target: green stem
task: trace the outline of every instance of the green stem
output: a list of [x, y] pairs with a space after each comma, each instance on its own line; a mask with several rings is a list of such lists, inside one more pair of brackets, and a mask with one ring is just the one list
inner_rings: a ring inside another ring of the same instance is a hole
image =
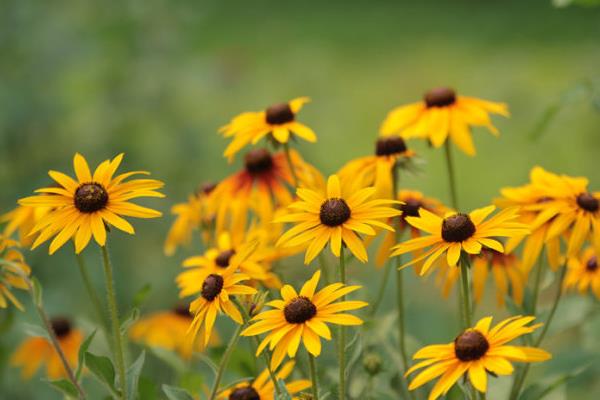
[[309, 352], [307, 351], [309, 361], [310, 375], [312, 383], [311, 390], [312, 388], [312, 398], [315, 400], [319, 400], [318, 389], [318, 377], [316, 367], [315, 359], [313, 355]]
[[102, 325], [105, 330], [108, 331], [108, 322], [104, 310], [103, 306], [101, 302], [98, 294], [92, 283], [85, 261], [82, 254], [76, 254], [77, 262], [84, 285], [89, 296], [93, 306], [98, 318]]
[[289, 145], [287, 142], [283, 144], [285, 154], [288, 165], [293, 179], [294, 187], [298, 189], [298, 179], [293, 162], [292, 163], [291, 155], [289, 147]]
[[377, 296], [374, 302], [370, 312], [370, 316], [373, 317], [375, 316], [383, 300], [387, 283], [389, 279], [389, 275], [392, 268], [393, 263], [390, 259], [385, 267], [384, 274], [381, 280], [379, 287], [377, 291]]
[[469, 263], [466, 255], [461, 257], [460, 264], [460, 276], [461, 280], [460, 291], [462, 322], [462, 329], [469, 329], [472, 325], [472, 303], [470, 294], [469, 277]]
[[450, 141], [446, 139], [445, 146], [445, 151], [447, 170], [450, 188], [451, 201], [452, 207], [456, 210], [458, 210], [458, 201], [456, 185], [455, 178], [454, 167], [451, 149]]
[[121, 391], [121, 398], [125, 400], [128, 398], [126, 376], [126, 369], [123, 350], [124, 346], [123, 341], [123, 336], [121, 333], [119, 317], [115, 290], [114, 285], [113, 269], [112, 266], [106, 245], [104, 246], [100, 246], [102, 253], [106, 285], [107, 297], [111, 322], [114, 348], [114, 357], [118, 372]]
[[[346, 400], [345, 389], [346, 389], [345, 376], [345, 348], [346, 346], [345, 327], [341, 324], [338, 329], [339, 333], [339, 338], [338, 336], [339, 344], [338, 349], [339, 371], [339, 400]], [[344, 247], [342, 246], [339, 259], [339, 281], [345, 285], [346, 283], [346, 273], [344, 253]], [[345, 301], [345, 296], [340, 300]]]
[[240, 324], [236, 329], [228, 344], [224, 354], [223, 355], [215, 378], [209, 399], [214, 400], [216, 399], [220, 383], [224, 372], [230, 358], [239, 340], [241, 332], [245, 325], [246, 324]]
[[[539, 347], [543, 340], [553, 319], [563, 293], [563, 283], [567, 268], [564, 264], [561, 269], [558, 285], [555, 295], [551, 310], [539, 336], [535, 341], [533, 347]], [[510, 400], [515, 400], [519, 397], [520, 392], [530, 368], [530, 364], [526, 364], [520, 373], [516, 374], [510, 395]]]

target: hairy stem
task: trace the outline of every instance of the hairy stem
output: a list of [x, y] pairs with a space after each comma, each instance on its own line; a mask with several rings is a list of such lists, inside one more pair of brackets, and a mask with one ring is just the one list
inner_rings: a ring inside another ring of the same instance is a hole
[[[341, 324], [338, 329], [339, 333], [338, 359], [339, 363], [339, 400], [346, 400], [346, 390], [345, 373], [346, 375], [345, 366], [345, 348], [346, 346], [345, 327]], [[344, 253], [344, 248], [342, 245], [339, 260], [339, 279], [341, 283], [346, 284], [346, 273]], [[341, 300], [344, 301], [345, 299], [344, 295]]]

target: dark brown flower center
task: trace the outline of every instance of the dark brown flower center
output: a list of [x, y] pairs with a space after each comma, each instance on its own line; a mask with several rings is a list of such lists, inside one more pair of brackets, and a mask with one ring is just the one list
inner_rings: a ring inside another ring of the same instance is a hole
[[192, 316], [189, 310], [189, 306], [185, 304], [181, 303], [175, 306], [171, 311], [177, 315], [184, 317], [190, 317]]
[[222, 276], [215, 274], [210, 274], [203, 282], [201, 294], [205, 299], [209, 301], [213, 301], [221, 292], [223, 288], [224, 282]]
[[52, 318], [50, 322], [52, 329], [57, 337], [58, 338], [64, 337], [70, 333], [71, 329], [71, 324], [69, 320], [63, 317], [55, 317], [57, 318]]
[[590, 193], [581, 193], [577, 198], [577, 203], [579, 207], [589, 212], [593, 213], [598, 211], [600, 205], [598, 200]]
[[225, 268], [229, 266], [230, 261], [231, 257], [235, 254], [235, 250], [231, 249], [223, 251], [215, 258], [215, 261], [216, 265], [222, 268]]
[[271, 154], [265, 149], [256, 149], [248, 152], [245, 157], [245, 167], [248, 172], [253, 175], [257, 175], [270, 170], [273, 166], [273, 160]]
[[234, 389], [229, 395], [228, 400], [260, 400], [260, 397], [258, 393], [254, 388], [250, 386], [245, 386], [247, 387], [242, 387]]
[[93, 183], [85, 183], [80, 185], [75, 192], [74, 200], [76, 208], [81, 212], [86, 213], [92, 213], [104, 208], [108, 202], [109, 197], [107, 191], [101, 184], [91, 182]]
[[465, 362], [477, 360], [484, 356], [489, 348], [489, 343], [482, 333], [476, 330], [469, 330], [464, 332], [456, 338], [454, 342], [455, 346], [455, 354], [458, 359]]
[[348, 220], [351, 215], [351, 211], [348, 205], [343, 199], [339, 198], [331, 198], [322, 203], [320, 210], [320, 221], [325, 225], [332, 227], [338, 226], [342, 224]]
[[448, 217], [443, 220], [441, 235], [445, 242], [461, 242], [470, 238], [475, 232], [476, 228], [468, 215], [460, 213]]
[[586, 266], [586, 270], [590, 272], [594, 272], [596, 271], [598, 267], [597, 258], [596, 256], [593, 256], [587, 261]]
[[294, 120], [295, 116], [290, 107], [288, 103], [279, 103], [271, 106], [267, 108], [266, 113], [266, 123], [273, 125], [278, 125], [290, 122]]
[[315, 305], [307, 298], [303, 296], [299, 296], [293, 300], [284, 307], [284, 314], [285, 318], [288, 323], [299, 324], [311, 319], [316, 315], [317, 309]]
[[406, 151], [407, 149], [405, 142], [401, 137], [397, 136], [389, 137], [377, 139], [375, 152], [377, 156], [387, 156], [391, 155], [400, 154]]
[[446, 87], [442, 87], [438, 88], [435, 88], [427, 92], [424, 97], [424, 100], [428, 108], [429, 107], [442, 107], [447, 106], [453, 104], [456, 100], [456, 94], [454, 90]]
[[404, 201], [404, 205], [403, 203], [400, 207], [403, 213], [402, 216], [404, 218], [408, 216], [419, 216], [419, 209], [424, 205], [421, 201], [417, 199], [410, 198], [405, 200]]

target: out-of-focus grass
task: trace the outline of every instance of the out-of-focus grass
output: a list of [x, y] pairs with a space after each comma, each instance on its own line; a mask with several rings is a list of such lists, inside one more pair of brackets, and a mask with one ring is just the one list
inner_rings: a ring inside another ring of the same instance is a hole
[[[584, 100], [570, 104], [558, 114], [542, 137], [533, 142], [528, 135], [544, 111], [566, 88], [597, 73], [600, 62], [600, 9], [553, 9], [548, 1], [358, 2], [340, 1], [299, 3], [141, 0], [91, 2], [6, 0], [0, 8], [0, 206], [7, 211], [19, 197], [48, 182], [47, 169], [70, 171], [73, 152], [83, 152], [93, 164], [124, 150], [126, 169], [146, 169], [166, 182], [167, 199], [149, 202], [166, 213], [160, 221], [135, 221], [137, 236], [111, 235], [120, 299], [127, 306], [134, 292], [148, 282], [153, 288], [146, 309], [171, 307], [165, 299], [177, 300], [173, 279], [185, 251], [170, 259], [162, 256], [162, 242], [171, 219], [168, 215], [170, 205], [183, 199], [199, 182], [223, 178], [240, 164], [228, 165], [221, 155], [226, 143], [216, 135], [216, 129], [237, 113], [301, 95], [313, 97], [300, 117], [320, 135], [317, 145], [299, 144], [304, 156], [329, 175], [349, 159], [372, 152], [379, 123], [393, 106], [419, 99], [426, 88], [448, 84], [466, 94], [509, 103], [513, 117], [495, 120], [502, 133], [500, 139], [476, 130], [477, 158], [457, 155], [461, 204], [468, 209], [488, 204], [502, 186], [524, 183], [530, 168], [537, 163], [555, 171], [589, 177], [596, 191], [600, 184], [597, 168], [599, 114]], [[46, 303], [51, 312], [91, 320], [91, 312], [70, 250], [67, 246], [51, 259], [42, 249], [27, 255], [45, 289]], [[423, 343], [450, 340], [455, 333], [453, 301], [443, 302], [433, 284], [410, 278], [409, 283], [409, 333]], [[447, 200], [446, 176], [441, 153], [419, 144], [413, 145], [426, 161], [421, 174], [404, 178], [403, 184]], [[0, 383], [0, 393], [10, 393], [11, 398], [40, 398], [48, 389], [42, 382], [23, 388], [14, 386], [15, 371], [7, 371]], [[362, 266], [352, 268], [355, 277], [367, 285], [364, 296], [372, 299], [377, 281]], [[568, 388], [574, 397], [584, 399], [592, 390], [593, 380], [586, 375]], [[85, 253], [101, 290], [102, 278], [97, 251], [92, 246]], [[1, 339], [4, 355], [12, 350], [22, 334], [15, 328]], [[548, 346], [559, 349], [557, 364], [577, 339], [568, 335], [563, 343], [548, 342]], [[284, 271], [289, 278], [309, 273], [296, 258]], [[587, 353], [598, 355], [597, 340]], [[35, 320], [29, 312], [18, 320]], [[385, 308], [392, 309], [391, 290]]]

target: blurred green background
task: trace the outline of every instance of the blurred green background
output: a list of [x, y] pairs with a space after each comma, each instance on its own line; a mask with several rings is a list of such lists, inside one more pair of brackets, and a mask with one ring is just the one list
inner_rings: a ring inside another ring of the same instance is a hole
[[[9, 211], [19, 198], [48, 183], [47, 170], [54, 169], [70, 173], [73, 153], [82, 152], [92, 165], [125, 151], [124, 169], [146, 169], [165, 182], [167, 199], [144, 202], [165, 212], [162, 220], [134, 221], [138, 235], [110, 234], [120, 300], [125, 311], [136, 291], [148, 283], [153, 287], [142, 311], [169, 308], [178, 295], [173, 281], [182, 258], [199, 250], [189, 249], [167, 259], [161, 249], [170, 222], [169, 207], [185, 198], [200, 182], [224, 178], [240, 164], [228, 165], [221, 155], [227, 143], [215, 131], [235, 114], [304, 95], [312, 98], [299, 117], [320, 136], [317, 145], [302, 143], [298, 146], [304, 157], [329, 175], [351, 158], [371, 153], [379, 124], [393, 106], [418, 100], [426, 89], [446, 84], [457, 88], [460, 93], [508, 103], [513, 117], [494, 120], [502, 135], [497, 139], [480, 129], [474, 133], [478, 155], [474, 159], [457, 153], [459, 196], [465, 210], [489, 203], [502, 186], [524, 184], [531, 166], [539, 164], [553, 171], [590, 177], [592, 190], [600, 190], [598, 167], [600, 128], [598, 73], [600, 69], [600, 8], [570, 7], [557, 10], [549, 1], [327, 1], [282, 2], [129, 0], [81, 1], [4, 0], [0, 4], [0, 209]], [[533, 369], [532, 378], [548, 378], [595, 361], [595, 365], [548, 398], [597, 399], [600, 344], [600, 319], [589, 317], [584, 328], [579, 325], [585, 313], [592, 309], [591, 301], [571, 296], [559, 310], [559, 317], [545, 346], [555, 354], [555, 360]], [[43, 247], [26, 255], [44, 288], [46, 308], [53, 314], [69, 315], [89, 331], [93, 315], [68, 245], [51, 258]], [[411, 352], [421, 344], [449, 342], [458, 333], [453, 300], [443, 301], [431, 279], [427, 282], [409, 278], [408, 320]], [[17, 372], [5, 366], [7, 358], [23, 336], [22, 322], [38, 323], [31, 308], [19, 314], [15, 325], [0, 336], [0, 399], [46, 399], [61, 398], [37, 378], [28, 384], [20, 383]], [[421, 173], [404, 179], [404, 185], [445, 200], [449, 199], [442, 153], [415, 142], [414, 146], [425, 161]], [[352, 278], [368, 286], [362, 295], [373, 299], [379, 280], [367, 266], [353, 266]], [[143, 374], [160, 382], [178, 384], [163, 363], [151, 357]], [[311, 272], [296, 258], [283, 266], [283, 276], [297, 282]], [[102, 281], [99, 253], [93, 245], [84, 252], [101, 291]], [[491, 400], [508, 389], [509, 378], [493, 380]], [[479, 315], [491, 313], [499, 318], [506, 313], [488, 302], [477, 310]], [[384, 311], [393, 309], [393, 293], [390, 285]], [[222, 321], [222, 333], [232, 326]]]

